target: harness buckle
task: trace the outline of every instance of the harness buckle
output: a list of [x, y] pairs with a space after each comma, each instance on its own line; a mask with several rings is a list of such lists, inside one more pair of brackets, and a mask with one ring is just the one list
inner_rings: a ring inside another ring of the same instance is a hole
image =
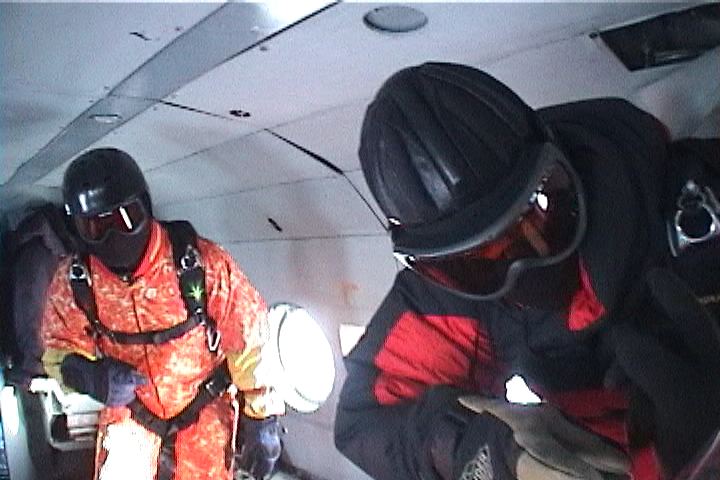
[[692, 180], [688, 180], [681, 192], [676, 204], [677, 209], [667, 229], [671, 253], [674, 257], [678, 257], [683, 251], [694, 245], [701, 244], [714, 239], [720, 237], [720, 203], [715, 196], [713, 191], [707, 186], [703, 188]]
[[182, 271], [185, 271], [201, 267], [200, 254], [198, 250], [192, 245], [188, 245], [184, 254], [180, 259], [180, 264]]
[[215, 353], [218, 351], [221, 338], [221, 333], [216, 328], [209, 325], [205, 325], [205, 330], [208, 348], [210, 352]]
[[85, 282], [89, 285], [92, 285], [91, 277], [90, 276], [86, 265], [78, 257], [74, 257], [69, 270], [68, 276], [70, 281], [74, 281]]
[[210, 352], [215, 353], [218, 351], [221, 338], [221, 333], [212, 323], [208, 321], [207, 317], [202, 307], [198, 307], [194, 313], [194, 314], [198, 320], [198, 325], [203, 327], [205, 330], [207, 345]]

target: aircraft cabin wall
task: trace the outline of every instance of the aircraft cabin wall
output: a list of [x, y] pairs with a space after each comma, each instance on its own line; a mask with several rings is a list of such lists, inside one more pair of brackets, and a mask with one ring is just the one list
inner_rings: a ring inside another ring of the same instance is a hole
[[[424, 29], [404, 36], [378, 33], [363, 26], [362, 16], [376, 4], [333, 4], [321, 11], [317, 5], [284, 21], [278, 20], [252, 32], [252, 38], [210, 62], [198, 53], [228, 48], [222, 44], [238, 24], [219, 33], [203, 29], [211, 19], [241, 21], [249, 32], [264, 17], [247, 5], [148, 6], [154, 15], [175, 11], [171, 21], [152, 20], [139, 34], [167, 29], [174, 23], [183, 27], [151, 48], [135, 35], [119, 47], [107, 38], [116, 35], [110, 25], [118, 22], [124, 43], [134, 21], [147, 17], [140, 6], [128, 7], [115, 20], [109, 15], [116, 7], [0, 4], [2, 31], [29, 32], [38, 37], [40, 53], [28, 53], [29, 46], [3, 36], [4, 50], [17, 54], [9, 59], [12, 75], [4, 76], [0, 95], [4, 202], [3, 213], [40, 193], [56, 196], [67, 162], [85, 149], [108, 145], [126, 150], [141, 164], [150, 186], [158, 218], [190, 220], [201, 234], [225, 246], [269, 304], [287, 301], [304, 307], [317, 320], [333, 349], [337, 375], [330, 398], [315, 414], [290, 412], [284, 420], [287, 457], [298, 467], [326, 480], [361, 480], [369, 478], [335, 450], [332, 437], [334, 411], [344, 377], [340, 325], [365, 326], [389, 288], [397, 271], [383, 217], [364, 182], [357, 155], [361, 122], [368, 102], [383, 80], [401, 67], [431, 60], [464, 62], [484, 69], [506, 83], [533, 107], [601, 96], [623, 96], [662, 119], [676, 138], [697, 132], [708, 137], [720, 133], [720, 50], [715, 49], [694, 60], [630, 73], [592, 32], [685, 7], [689, 4], [647, 4], [579, 5], [417, 4], [430, 20]], [[90, 125], [96, 129], [88, 133], [87, 114], [113, 110], [130, 112], [118, 125]], [[74, 89], [76, 76], [56, 58], [79, 59], [75, 69], [103, 69], [81, 89]], [[47, 60], [58, 73], [57, 84], [27, 83], [33, 69], [50, 74], [37, 56], [54, 51]], [[42, 30], [60, 31], [51, 14], [68, 21], [61, 42], [52, 43]], [[33, 104], [42, 129], [35, 131], [26, 104]], [[109, 28], [81, 35], [83, 22]], [[11, 132], [12, 114], [28, 117]], [[41, 112], [59, 112], [49, 127]], [[103, 45], [103, 55], [88, 54], [98, 41]], [[150, 95], [141, 87], [156, 88], [155, 81], [166, 88]], [[194, 44], [173, 43], [174, 38], [194, 39]], [[21, 56], [28, 55], [30, 67], [22, 67]], [[186, 73], [202, 63], [194, 78]], [[118, 66], [105, 60], [109, 56], [119, 60]], [[317, 10], [313, 17], [294, 23]]]

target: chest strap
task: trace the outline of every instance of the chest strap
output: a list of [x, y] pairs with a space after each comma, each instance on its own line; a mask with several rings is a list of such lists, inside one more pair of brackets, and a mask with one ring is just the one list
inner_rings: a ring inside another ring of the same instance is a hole
[[180, 291], [188, 316], [186, 320], [166, 329], [134, 333], [124, 332], [110, 329], [99, 320], [92, 284], [92, 280], [87, 261], [79, 255], [75, 255], [70, 265], [68, 276], [76, 305], [84, 312], [90, 324], [90, 332], [96, 340], [101, 336], [105, 336], [115, 343], [136, 345], [143, 344], [163, 344], [180, 337], [197, 326], [204, 326], [208, 349], [215, 354], [219, 350], [220, 334], [215, 323], [207, 314], [206, 306], [207, 302], [205, 283], [205, 273], [196, 244], [196, 234], [189, 222], [165, 222], [163, 224], [170, 237], [173, 253], [173, 258], [177, 269]]

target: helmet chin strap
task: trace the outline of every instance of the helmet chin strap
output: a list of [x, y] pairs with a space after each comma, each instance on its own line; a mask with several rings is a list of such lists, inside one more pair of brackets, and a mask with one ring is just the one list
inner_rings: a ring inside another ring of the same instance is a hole
[[118, 275], [126, 277], [131, 275], [137, 268], [145, 253], [150, 238], [151, 226], [151, 222], [146, 222], [145, 226], [133, 234], [129, 234], [112, 231], [104, 241], [96, 244], [86, 243], [87, 251], [96, 257], [109, 269]]

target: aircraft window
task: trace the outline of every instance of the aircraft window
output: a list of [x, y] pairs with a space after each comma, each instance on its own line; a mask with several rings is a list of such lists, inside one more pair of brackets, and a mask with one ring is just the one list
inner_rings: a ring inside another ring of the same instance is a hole
[[352, 349], [358, 342], [366, 330], [366, 326], [362, 326], [342, 323], [339, 328], [340, 344], [343, 357], [344, 356], [348, 355]]
[[332, 391], [335, 375], [334, 355], [328, 339], [319, 325], [304, 308], [288, 303], [281, 303], [271, 306], [268, 316], [271, 339], [267, 347], [272, 349], [270, 357], [277, 360], [278, 374], [281, 380], [277, 387], [285, 402], [292, 408], [300, 412], [307, 413], [317, 410], [325, 401]]
[[524, 378], [519, 375], [514, 375], [505, 383], [506, 391], [506, 400], [511, 403], [522, 404], [534, 404], [541, 403], [540, 397], [534, 392], [530, 388], [525, 381]]

